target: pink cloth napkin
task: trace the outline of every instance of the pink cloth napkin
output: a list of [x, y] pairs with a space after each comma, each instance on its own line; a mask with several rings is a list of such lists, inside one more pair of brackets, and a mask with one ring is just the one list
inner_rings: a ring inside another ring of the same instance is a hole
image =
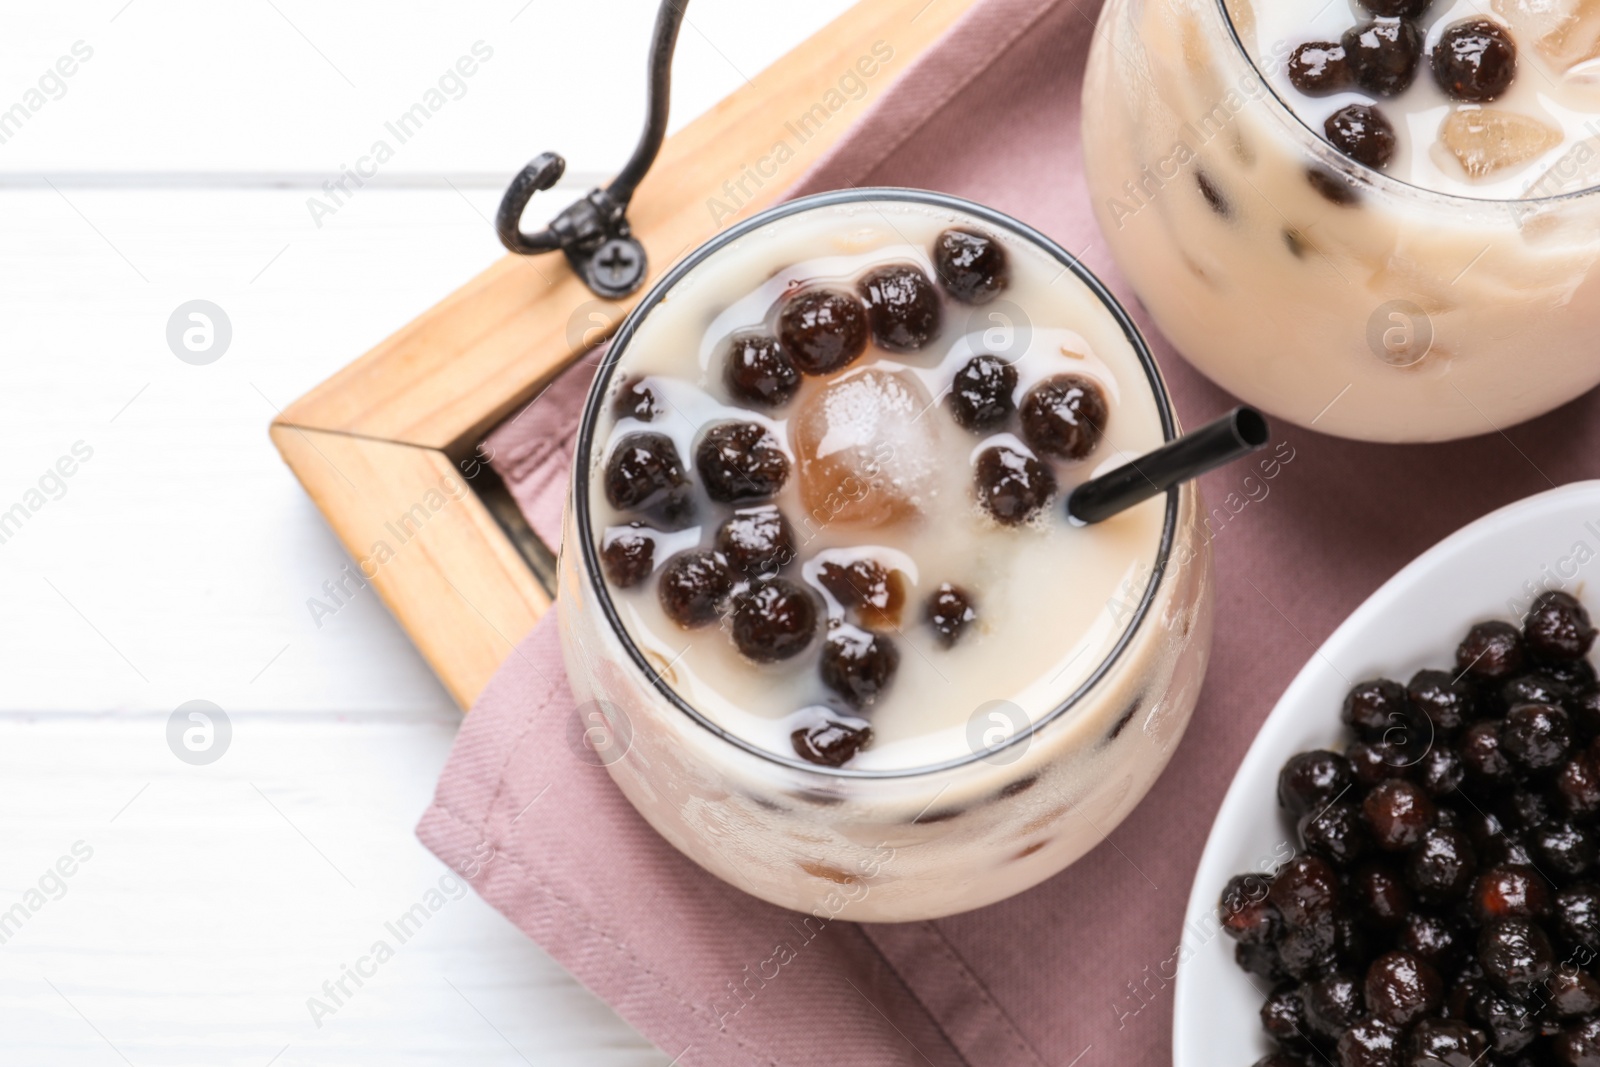
[[[683, 1065], [963, 1064], [973, 1067], [1168, 1063], [1173, 969], [1190, 882], [1210, 824], [1237, 763], [1279, 694], [1315, 648], [1358, 603], [1405, 562], [1462, 524], [1522, 496], [1600, 472], [1600, 402], [1594, 393], [1541, 420], [1452, 445], [1399, 447], [1350, 444], [1279, 423], [1276, 435], [1294, 450], [1274, 480], [1250, 479], [1242, 466], [1207, 476], [1219, 589], [1217, 641], [1205, 690], [1182, 748], [1150, 796], [1104, 844], [1067, 871], [1020, 897], [964, 916], [892, 927], [831, 923], [819, 931], [710, 877], [658, 839], [599, 769], [575, 759], [564, 738], [573, 711], [550, 618], [508, 660], [467, 719], [419, 832], [426, 844], [628, 1021]], [[1154, 331], [1112, 265], [1089, 210], [1078, 141], [1079, 82], [1096, 11], [1073, 0], [983, 0], [793, 193], [859, 185], [919, 185], [983, 201], [1033, 224], [1082, 257], [1116, 290], [1149, 335], [1185, 425], [1195, 426], [1231, 406], [1231, 399], [1191, 370]], [[491, 439], [499, 468], [537, 531], [554, 545], [580, 399], [594, 367], [580, 366]], [[796, 958], [780, 968], [771, 961], [785, 944]]]

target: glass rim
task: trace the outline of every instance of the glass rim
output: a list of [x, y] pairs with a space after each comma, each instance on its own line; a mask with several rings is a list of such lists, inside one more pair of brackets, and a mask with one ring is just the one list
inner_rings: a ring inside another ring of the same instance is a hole
[[784, 217], [842, 204], [881, 201], [913, 203], [956, 211], [1013, 234], [1046, 252], [1085, 285], [1111, 315], [1130, 344], [1155, 399], [1164, 439], [1171, 442], [1177, 435], [1170, 395], [1145, 339], [1118, 300], [1078, 258], [1034, 228], [994, 209], [948, 194], [900, 187], [854, 187], [802, 197], [771, 207], [709, 239], [670, 268], [629, 313], [615, 335], [590, 387], [576, 439], [571, 489], [574, 524], [584, 574], [609, 628], [622, 644], [631, 662], [668, 702], [714, 736], [765, 761], [808, 774], [841, 779], [905, 779], [944, 772], [989, 760], [996, 754], [1026, 742], [1075, 708], [1102, 681], [1142, 629], [1166, 576], [1177, 528], [1181, 485], [1168, 490], [1162, 533], [1152, 574], [1129, 623], [1092, 673], [1047, 713], [1001, 743], [952, 760], [907, 768], [857, 769], [819, 765], [764, 749], [717, 724], [687, 701], [646, 659], [619, 616], [601, 570], [590, 505], [590, 470], [595, 433], [613, 375], [639, 325], [684, 276], [737, 239]]
[[1278, 119], [1307, 136], [1312, 143], [1317, 160], [1360, 185], [1373, 186], [1400, 195], [1433, 200], [1443, 205], [1468, 204], [1480, 207], [1504, 207], [1514, 213], [1517, 206], [1537, 206], [1557, 204], [1589, 197], [1600, 191], [1600, 182], [1577, 190], [1543, 196], [1515, 197], [1472, 196], [1427, 188], [1367, 166], [1334, 149], [1280, 94], [1269, 78], [1263, 73], [1241, 38], [1228, 7], [1228, 0], [1213, 0], [1228, 37], [1247, 68], [1262, 84], [1269, 107]]

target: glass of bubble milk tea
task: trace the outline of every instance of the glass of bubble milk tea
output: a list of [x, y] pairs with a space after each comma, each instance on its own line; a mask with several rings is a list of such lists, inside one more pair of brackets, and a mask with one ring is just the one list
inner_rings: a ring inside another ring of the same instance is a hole
[[993, 211], [934, 193], [881, 189], [828, 194], [787, 203], [721, 235], [673, 268], [625, 322], [600, 369], [582, 423], [561, 554], [559, 608], [566, 662], [583, 721], [608, 738], [594, 750], [631, 803], [673, 846], [731, 885], [795, 911], [866, 921], [909, 921], [974, 909], [1034, 886], [1099, 844], [1146, 793], [1173, 753], [1197, 700], [1211, 637], [1212, 574], [1195, 486], [1185, 483], [1091, 526], [1072, 521], [1061, 503], [1076, 486], [1172, 440], [1177, 429], [1161, 376], [1129, 319], [1090, 273], [1047, 238]]
[[1107, 0], [1095, 35], [1085, 83], [1082, 131], [1093, 206], [1119, 265], [1162, 330], [1191, 362], [1225, 388], [1276, 415], [1337, 435], [1379, 441], [1433, 441], [1491, 432], [1550, 410], [1600, 382], [1592, 341], [1600, 324], [1600, 59], [1600, 2], [1577, 0]]

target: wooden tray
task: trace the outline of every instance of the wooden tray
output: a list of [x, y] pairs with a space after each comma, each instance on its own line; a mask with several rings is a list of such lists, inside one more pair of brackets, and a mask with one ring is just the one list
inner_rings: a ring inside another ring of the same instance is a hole
[[[376, 566], [370, 581], [463, 710], [471, 705], [497, 668], [551, 604], [554, 551], [533, 535], [497, 477], [471, 457], [489, 429], [525, 404], [589, 347], [568, 337], [570, 312], [593, 298], [558, 254], [529, 259], [509, 255], [287, 408], [271, 426], [272, 441], [353, 557], [366, 560], [377, 542], [394, 543], [388, 528], [455, 477], [475, 492], [430, 514], [400, 553]], [[790, 182], [839, 140], [852, 124], [975, 0], [862, 0], [667, 142], [628, 212], [636, 234], [648, 249], [653, 279], [717, 231], [771, 205], [788, 181], [758, 187], [735, 214], [713, 213], [707, 206], [713, 197], [728, 202], [722, 186], [772, 149], [786, 117], [803, 115], [835, 90], [841, 74], [887, 42], [894, 58], [839, 118], [819, 127], [784, 165]], [[615, 306], [620, 316], [649, 288]]]

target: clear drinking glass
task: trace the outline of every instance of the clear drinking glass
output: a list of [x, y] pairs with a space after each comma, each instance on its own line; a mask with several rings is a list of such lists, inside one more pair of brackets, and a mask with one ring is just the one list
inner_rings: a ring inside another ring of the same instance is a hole
[[[1281, 418], [1336, 435], [1374, 441], [1437, 441], [1490, 432], [1544, 413], [1600, 383], [1591, 341], [1600, 323], [1600, 198], [1586, 190], [1595, 176], [1575, 165], [1596, 155], [1595, 144], [1580, 144], [1540, 182], [1521, 200], [1476, 199], [1427, 191], [1365, 168], [1332, 149], [1294, 114], [1257, 72], [1220, 0], [1106, 0], [1092, 47], [1083, 95], [1082, 134], [1093, 207], [1120, 267], [1163, 332], [1198, 369], [1236, 395]], [[1240, 20], [1254, 19], [1248, 0], [1229, 5]]]
[[953, 198], [909, 190], [859, 189], [787, 203], [718, 236], [670, 271], [624, 323], [597, 374], [580, 432], [561, 552], [558, 604], [566, 665], [579, 708], [578, 726], [594, 731], [590, 748], [634, 806], [667, 841], [717, 877], [764, 900], [804, 913], [864, 921], [908, 921], [961, 912], [1011, 896], [1058, 872], [1100, 842], [1149, 790], [1181, 739], [1198, 695], [1210, 646], [1213, 577], [1198, 492], [1191, 483], [1143, 506], [1164, 508], [1159, 547], [1124, 604], [1107, 604], [1107, 612], [1132, 612], [1132, 621], [1098, 667], [1032, 726], [976, 718], [968, 736], [977, 740], [971, 753], [938, 765], [905, 770], [832, 769], [775, 754], [723, 729], [674, 691], [672, 665], [642, 651], [623, 626], [599, 563], [589, 486], [602, 461], [596, 434], [610, 395], [610, 382], [643, 320], [706, 260], [764, 226], [799, 213], [856, 204], [921, 203], [994, 231], [1006, 231], [1047, 251], [1063, 268], [1061, 284], [1083, 284], [1110, 311], [1137, 355], [1168, 441], [1178, 432], [1162, 379], [1134, 325], [1097, 280], [1059, 245], [1005, 216]]

